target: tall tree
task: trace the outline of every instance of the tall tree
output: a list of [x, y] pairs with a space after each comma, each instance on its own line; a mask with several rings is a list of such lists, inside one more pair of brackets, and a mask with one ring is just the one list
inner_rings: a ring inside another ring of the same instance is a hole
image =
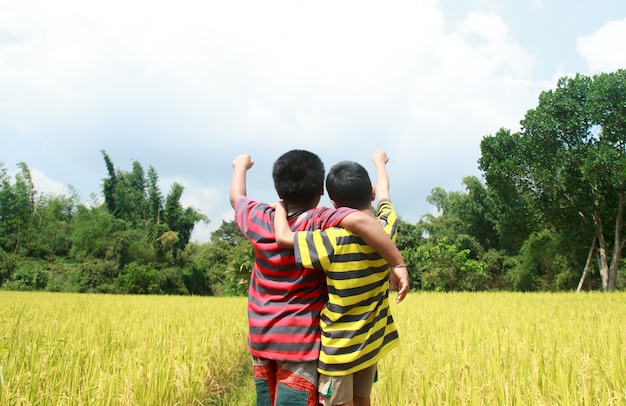
[[[626, 69], [611, 73], [589, 77], [582, 75], [560, 78], [555, 89], [541, 93], [537, 107], [528, 111], [521, 123], [522, 130], [515, 138], [515, 145], [509, 143], [503, 131], [494, 136], [500, 140], [483, 140], [481, 147], [483, 154], [480, 164], [486, 175], [488, 186], [496, 188], [508, 187], [512, 184], [518, 195], [528, 197], [526, 201], [533, 205], [545, 225], [555, 228], [576, 252], [582, 266], [588, 250], [585, 246], [596, 237], [598, 242], [597, 255], [603, 289], [610, 292], [616, 289], [617, 272], [625, 241], [623, 234], [623, 213], [626, 200], [626, 158], [624, 147], [626, 140]], [[507, 145], [508, 157], [493, 153], [493, 145]], [[503, 186], [506, 178], [511, 184]]]
[[0, 168], [0, 246], [4, 251], [17, 253], [23, 247], [22, 244], [28, 244], [31, 233], [32, 221], [36, 213], [36, 192], [31, 177], [30, 170], [26, 164], [21, 161], [18, 165], [20, 171], [16, 173], [12, 183], [3, 165]]
[[147, 183], [148, 205], [147, 203], [148, 216], [153, 223], [154, 224], [159, 224], [161, 220], [163, 208], [163, 197], [159, 187], [158, 186], [158, 175], [154, 167], [150, 166], [147, 173]]
[[103, 183], [102, 187], [105, 205], [109, 213], [115, 214], [117, 210], [116, 208], [115, 193], [117, 182], [117, 176], [114, 165], [108, 154], [103, 150], [101, 150], [105, 163], [107, 170], [108, 178], [103, 179]]
[[502, 249], [509, 255], [516, 255], [529, 235], [539, 228], [538, 220], [536, 212], [533, 208], [531, 197], [528, 191], [520, 187], [528, 176], [526, 166], [518, 152], [521, 135], [517, 133], [512, 134], [508, 129], [500, 129], [495, 136], [484, 138], [481, 143], [481, 156], [479, 160], [479, 169], [483, 169], [488, 192], [494, 205], [495, 215], [497, 219], [497, 232]]
[[167, 196], [164, 211], [164, 217], [171, 231], [177, 233], [179, 240], [175, 245], [176, 250], [182, 250], [188, 243], [195, 224], [200, 221], [208, 221], [207, 217], [198, 211], [190, 207], [184, 208], [180, 201], [184, 188], [181, 184], [175, 183], [171, 186], [170, 192]]
[[438, 187], [433, 189], [426, 200], [435, 206], [440, 213], [438, 217], [431, 214], [423, 216], [418, 226], [428, 234], [431, 239], [438, 240], [445, 239], [460, 248], [470, 250], [474, 259], [479, 258], [486, 251], [490, 249], [499, 249], [499, 242], [496, 230], [497, 226], [497, 220], [494, 204], [487, 190], [477, 177], [469, 176], [463, 179], [467, 192], [448, 192]]
[[131, 172], [116, 170], [110, 158], [105, 151], [101, 151], [107, 167], [108, 177], [104, 179], [102, 188], [106, 207], [115, 217], [136, 223], [138, 224], [146, 219], [147, 215], [148, 206], [145, 175], [143, 168], [139, 162], [133, 160], [132, 164], [133, 168]]

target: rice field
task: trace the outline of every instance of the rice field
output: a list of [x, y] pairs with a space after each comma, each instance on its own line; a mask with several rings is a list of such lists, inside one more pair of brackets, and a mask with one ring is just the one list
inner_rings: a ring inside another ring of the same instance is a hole
[[129, 296], [0, 292], [0, 405], [187, 405], [216, 404], [244, 372], [250, 363], [246, 345], [246, 301], [242, 298], [208, 298], [169, 296]]
[[391, 308], [400, 332], [401, 344], [379, 364], [379, 382], [374, 385], [373, 404], [378, 405], [626, 405], [626, 292], [612, 294], [594, 293], [525, 293], [462, 293], [444, 294], [428, 293], [412, 294], [402, 303]]
[[[246, 299], [155, 296], [130, 296], [0, 292], [0, 405], [254, 405], [254, 389], [246, 346]], [[392, 311], [400, 332], [401, 343], [379, 363], [379, 381], [374, 385], [372, 404], [380, 405], [625, 405], [626, 398], [626, 292], [612, 294], [592, 293], [525, 294], [519, 293], [412, 293], [400, 305], [392, 304]]]

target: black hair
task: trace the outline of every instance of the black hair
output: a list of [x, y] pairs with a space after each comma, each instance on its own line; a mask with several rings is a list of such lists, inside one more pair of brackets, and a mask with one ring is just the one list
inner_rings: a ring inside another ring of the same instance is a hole
[[343, 161], [334, 165], [330, 170], [326, 180], [326, 188], [330, 199], [334, 201], [337, 206], [359, 209], [364, 209], [371, 206], [372, 192], [372, 186], [370, 178], [366, 169], [361, 165], [355, 162], [349, 161]]
[[275, 188], [280, 198], [289, 203], [308, 203], [319, 197], [323, 194], [325, 169], [322, 161], [316, 154], [303, 150], [291, 150], [280, 156], [274, 163], [272, 174]]

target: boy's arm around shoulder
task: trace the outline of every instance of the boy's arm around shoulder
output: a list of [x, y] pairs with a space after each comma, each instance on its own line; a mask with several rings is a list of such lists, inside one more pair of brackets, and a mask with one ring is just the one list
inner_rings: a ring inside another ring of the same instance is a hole
[[246, 179], [246, 173], [254, 164], [254, 162], [249, 154], [241, 154], [234, 159], [232, 163], [233, 168], [233, 172], [231, 180], [229, 197], [232, 208], [235, 208], [236, 203], [239, 198], [247, 196]]
[[295, 233], [290, 229], [287, 218], [287, 214], [286, 209], [282, 201], [275, 204], [274, 223], [275, 238], [278, 245], [282, 248], [294, 248], [294, 239]]
[[398, 289], [397, 303], [402, 301], [408, 292], [409, 288], [409, 278], [407, 269], [404, 261], [402, 255], [391, 239], [380, 225], [377, 219], [359, 210], [349, 214], [341, 221], [340, 225], [354, 233], [358, 234], [370, 247], [377, 251], [379, 255], [387, 261], [391, 267], [390, 284], [391, 291]]
[[[395, 245], [375, 218], [359, 211], [354, 211], [347, 215], [339, 224], [353, 233], [359, 234], [364, 241], [381, 255], [392, 267], [390, 278], [390, 287], [393, 290], [398, 289], [397, 302], [401, 302], [408, 292], [409, 286], [409, 279], [405, 264], [401, 254]], [[274, 222], [275, 239], [278, 245], [282, 248], [294, 248], [295, 233], [290, 228], [288, 222], [286, 209], [283, 202], [279, 202], [275, 205]]]

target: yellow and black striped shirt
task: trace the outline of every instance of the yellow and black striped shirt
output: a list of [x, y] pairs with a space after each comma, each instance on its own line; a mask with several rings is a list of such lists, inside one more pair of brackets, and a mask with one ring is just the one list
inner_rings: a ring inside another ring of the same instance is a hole
[[[375, 364], [381, 357], [398, 344], [398, 334], [389, 307], [389, 277], [390, 269], [387, 262], [358, 236], [342, 228], [332, 228], [324, 231], [319, 230], [296, 233], [295, 242], [296, 261], [305, 267], [324, 270], [328, 287], [328, 300], [321, 313], [320, 325], [322, 333], [321, 342], [322, 346], [318, 366], [319, 373], [332, 376], [342, 376], [354, 373]], [[390, 201], [382, 198], [378, 205], [376, 215], [382, 226], [395, 243], [397, 220], [396, 213]]]

